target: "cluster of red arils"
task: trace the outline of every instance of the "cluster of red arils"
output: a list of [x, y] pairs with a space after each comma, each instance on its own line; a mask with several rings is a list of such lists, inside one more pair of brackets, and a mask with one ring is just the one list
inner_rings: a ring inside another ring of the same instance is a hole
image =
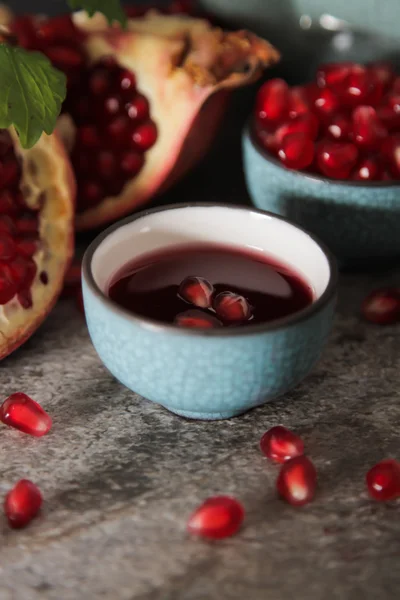
[[290, 87], [283, 79], [272, 79], [262, 86], [257, 97], [255, 109], [255, 134], [259, 144], [289, 168], [304, 171], [333, 179], [359, 181], [388, 181], [400, 179], [400, 80], [390, 63], [376, 62], [365, 66], [355, 63], [345, 62], [321, 65], [317, 72], [315, 81], [305, 85]]
[[186, 277], [180, 285], [178, 294], [180, 298], [197, 308], [180, 313], [175, 320], [175, 324], [183, 327], [208, 328], [212, 328], [241, 323], [248, 321], [252, 318], [252, 307], [244, 296], [230, 291], [227, 291], [216, 294], [213, 285], [207, 280], [201, 277]]
[[[263, 454], [272, 461], [282, 465], [276, 481], [276, 488], [280, 497], [291, 505], [299, 507], [307, 504], [312, 501], [315, 495], [317, 482], [317, 471], [311, 460], [304, 453], [304, 443], [300, 437], [283, 426], [275, 426], [263, 435], [260, 442], [260, 447]], [[189, 533], [207, 539], [220, 539], [236, 534], [242, 525], [245, 514], [243, 506], [236, 499], [226, 496], [216, 496], [208, 499], [195, 511], [189, 519], [187, 526]], [[366, 484], [369, 495], [374, 499], [380, 501], [390, 501], [400, 497], [400, 463], [392, 459], [382, 461], [369, 470], [366, 476]]]

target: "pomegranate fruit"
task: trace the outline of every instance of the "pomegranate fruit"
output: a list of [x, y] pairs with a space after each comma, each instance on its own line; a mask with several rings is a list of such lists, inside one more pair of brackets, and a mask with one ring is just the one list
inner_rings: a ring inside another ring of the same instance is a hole
[[363, 183], [400, 180], [400, 78], [395, 76], [394, 70], [390, 63], [376, 62], [365, 65], [349, 62], [321, 65], [317, 72], [315, 81], [301, 86], [290, 87], [281, 79], [272, 79], [260, 88], [255, 102], [253, 128], [255, 141], [271, 155], [278, 158], [282, 164], [291, 169], [302, 170], [329, 178]]
[[[99, 12], [90, 20], [84, 12], [48, 20], [31, 17], [17, 18], [12, 29], [22, 46], [44, 52], [55, 66], [66, 73], [68, 80], [68, 94], [58, 127], [71, 156], [78, 184], [76, 227], [81, 230], [97, 227], [128, 213], [167, 188], [197, 163], [205, 154], [213, 140], [231, 89], [256, 80], [264, 68], [278, 60], [279, 54], [271, 45], [246, 31], [226, 32], [212, 26], [208, 21], [180, 14], [164, 14], [150, 9], [144, 16], [128, 20], [127, 30], [122, 30], [119, 26], [110, 27]], [[178, 5], [171, 12], [182, 10]]]
[[0, 343], [0, 360], [19, 347], [40, 325], [55, 302], [62, 288], [64, 275], [73, 253], [73, 230], [75, 183], [70, 163], [63, 147], [56, 135], [48, 136], [44, 134], [31, 150], [22, 149], [14, 132], [2, 130], [0, 134]]

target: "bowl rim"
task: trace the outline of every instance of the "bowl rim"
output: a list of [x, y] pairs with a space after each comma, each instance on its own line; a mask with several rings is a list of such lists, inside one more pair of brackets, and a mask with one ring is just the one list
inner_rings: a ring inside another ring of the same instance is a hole
[[250, 141], [254, 149], [268, 162], [293, 177], [301, 179], [305, 179], [311, 182], [319, 184], [322, 183], [331, 186], [362, 188], [364, 189], [377, 188], [383, 190], [389, 188], [400, 188], [400, 181], [390, 181], [384, 182], [374, 181], [367, 183], [361, 181], [347, 180], [336, 180], [323, 176], [315, 175], [294, 169], [290, 169], [286, 167], [276, 158], [270, 154], [257, 143], [254, 131], [254, 120], [253, 116], [250, 116], [247, 121], [244, 128], [244, 133]]
[[[99, 234], [90, 244], [86, 250], [82, 262], [82, 277], [92, 293], [110, 310], [131, 322], [142, 327], [156, 332], [197, 337], [224, 338], [239, 337], [275, 331], [297, 324], [306, 320], [313, 314], [318, 312], [331, 302], [336, 297], [338, 278], [338, 268], [336, 260], [330, 250], [315, 236], [292, 221], [274, 213], [257, 209], [243, 205], [236, 205], [225, 203], [197, 202], [171, 204], [143, 210], [116, 222]], [[208, 329], [180, 328], [172, 324], [166, 324], [149, 318], [134, 314], [119, 306], [104, 293], [95, 282], [91, 267], [94, 253], [103, 241], [116, 230], [134, 221], [159, 212], [197, 207], [204, 208], [212, 208], [217, 207], [232, 210], [239, 210], [271, 217], [277, 220], [283, 221], [303, 232], [320, 247], [328, 262], [330, 273], [328, 284], [325, 290], [317, 300], [303, 309], [291, 315], [270, 322], [240, 327]]]

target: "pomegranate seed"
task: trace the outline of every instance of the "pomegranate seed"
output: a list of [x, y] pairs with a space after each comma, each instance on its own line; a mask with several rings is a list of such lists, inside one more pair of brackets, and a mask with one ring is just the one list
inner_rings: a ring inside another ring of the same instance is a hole
[[338, 141], [349, 141], [352, 133], [352, 122], [346, 115], [338, 113], [333, 116], [327, 127], [327, 132], [329, 136]]
[[78, 31], [75, 27], [70, 16], [68, 15], [63, 15], [41, 22], [36, 29], [37, 37], [47, 44], [52, 44], [60, 41], [69, 41], [79, 35]]
[[282, 144], [283, 140], [287, 135], [296, 134], [304, 134], [308, 139], [315, 140], [318, 134], [319, 124], [318, 120], [315, 115], [309, 113], [303, 114], [290, 120], [279, 126], [275, 133], [275, 137], [277, 145]]
[[400, 113], [400, 93], [395, 93], [397, 94], [390, 94], [387, 99], [387, 104], [393, 111], [393, 112], [397, 114]]
[[99, 185], [96, 181], [85, 181], [80, 187], [80, 192], [82, 201], [84, 202], [85, 206], [91, 206], [96, 204], [100, 201], [103, 195], [101, 187]]
[[144, 159], [143, 155], [135, 152], [127, 152], [122, 156], [121, 161], [121, 169], [126, 175], [133, 176], [140, 172], [143, 167], [144, 163]]
[[312, 501], [314, 497], [315, 493], [317, 477], [316, 469], [310, 459], [303, 455], [295, 457], [284, 463], [280, 471], [277, 481], [277, 490], [281, 497], [294, 506], [302, 506]]
[[10, 275], [9, 270], [4, 268], [4, 266], [0, 265], [0, 305], [4, 305], [8, 303], [15, 295], [17, 291], [17, 287]]
[[177, 325], [181, 327], [208, 329], [216, 328], [222, 325], [220, 321], [214, 317], [206, 313], [199, 310], [189, 310], [177, 315], [174, 322]]
[[303, 87], [297, 86], [290, 89], [289, 94], [289, 116], [292, 118], [302, 115], [308, 114], [311, 109], [311, 105], [309, 99], [306, 92]]
[[375, 149], [379, 149], [382, 141], [387, 135], [387, 131], [380, 122], [373, 107], [369, 106], [359, 106], [354, 110], [352, 118], [353, 120], [353, 129], [354, 139], [357, 144], [358, 145], [364, 148]]
[[320, 117], [322, 118], [331, 116], [334, 112], [338, 110], [340, 106], [340, 102], [337, 96], [328, 88], [322, 88], [316, 96], [314, 100], [314, 105]]
[[99, 174], [103, 179], [107, 179], [111, 178], [115, 174], [117, 166], [115, 158], [112, 152], [108, 151], [103, 151], [98, 154], [97, 160], [97, 167]]
[[12, 237], [7, 234], [3, 233], [4, 234], [0, 234], [0, 261], [9, 261], [15, 256], [16, 252], [16, 245]]
[[12, 22], [11, 27], [11, 31], [17, 36], [20, 46], [27, 49], [36, 49], [37, 43], [38, 43], [36, 31], [36, 24], [32, 16], [19, 16]]
[[125, 108], [128, 115], [130, 119], [137, 121], [141, 121], [146, 120], [149, 116], [149, 103], [147, 99], [142, 95], [138, 94], [132, 101], [126, 104]]
[[355, 170], [352, 175], [352, 180], [367, 181], [376, 181], [382, 179], [383, 171], [381, 166], [376, 158], [365, 158], [358, 164]]
[[87, 96], [80, 96], [76, 101], [72, 109], [75, 119], [79, 122], [86, 122], [90, 116], [91, 112], [91, 102]]
[[126, 69], [122, 69], [118, 74], [117, 79], [117, 84], [122, 92], [133, 92], [136, 87], [136, 78], [134, 74]]
[[36, 437], [40, 437], [46, 434], [50, 431], [52, 424], [52, 419], [39, 404], [23, 393], [18, 392], [13, 394], [3, 402], [0, 408], [0, 420], [5, 424], [26, 433]]
[[387, 138], [383, 143], [381, 147], [381, 153], [385, 158], [388, 164], [388, 166], [394, 178], [399, 179], [400, 177], [400, 136], [393, 136]]
[[179, 288], [178, 295], [184, 300], [200, 308], [210, 308], [212, 303], [212, 297], [214, 293], [214, 288], [212, 284], [202, 277], [187, 277], [182, 282]]
[[13, 221], [7, 216], [0, 216], [0, 232], [3, 233], [7, 233], [11, 234], [11, 235], [15, 233], [15, 227]]
[[157, 139], [157, 129], [154, 123], [150, 121], [144, 123], [139, 125], [134, 131], [132, 135], [132, 140], [137, 148], [143, 152], [147, 150], [154, 145]]
[[365, 299], [362, 305], [361, 311], [364, 318], [371, 323], [384, 325], [389, 324], [394, 324], [400, 320], [400, 290], [395, 288], [387, 288], [374, 291]]
[[110, 80], [109, 73], [104, 69], [96, 69], [92, 74], [89, 80], [89, 88], [91, 92], [94, 96], [101, 96], [106, 94], [109, 90], [110, 84]]
[[387, 130], [391, 132], [400, 130], [400, 113], [396, 113], [390, 106], [378, 106], [376, 110], [377, 117], [382, 124]]
[[268, 151], [276, 155], [278, 151], [278, 146], [277, 142], [276, 135], [270, 131], [261, 127], [259, 123], [256, 121], [254, 131], [255, 131], [255, 135], [259, 144]]
[[383, 85], [384, 89], [387, 89], [391, 84], [395, 78], [395, 74], [391, 63], [382, 61], [369, 63], [368, 68], [369, 73], [378, 81]]
[[329, 177], [337, 179], [344, 179], [348, 178], [358, 159], [358, 150], [354, 144], [343, 142], [336, 142], [324, 141], [317, 147], [317, 159], [318, 165], [322, 173]]
[[289, 88], [286, 82], [281, 79], [272, 79], [262, 86], [258, 93], [256, 101], [256, 108], [257, 116], [261, 121], [268, 120], [276, 121], [284, 118], [288, 115], [289, 107]]
[[45, 49], [45, 52], [50, 61], [58, 68], [65, 71], [69, 69], [76, 69], [82, 66], [84, 62], [84, 58], [80, 51], [77, 50], [77, 49], [65, 46], [56, 46]]
[[18, 234], [37, 234], [38, 230], [38, 223], [37, 219], [30, 217], [26, 218], [22, 218], [15, 221], [16, 230]]
[[386, 459], [377, 464], [369, 470], [366, 476], [366, 481], [368, 492], [372, 498], [378, 501], [390, 501], [400, 496], [400, 463], [392, 459]]
[[245, 298], [238, 294], [228, 291], [227, 292], [223, 292], [217, 295], [214, 301], [214, 308], [218, 316], [224, 320], [230, 322], [239, 322], [249, 320], [252, 316], [252, 308]]
[[17, 163], [13, 160], [9, 160], [3, 163], [3, 167], [1, 175], [0, 187], [4, 189], [5, 188], [9, 188], [17, 184], [18, 180], [19, 173], [19, 169]]
[[369, 95], [373, 92], [374, 86], [373, 78], [366, 68], [360, 65], [354, 65], [344, 83], [343, 89], [340, 95], [340, 98], [342, 102], [350, 106], [355, 106], [361, 103], [365, 103], [365, 102]]
[[108, 135], [115, 144], [121, 145], [126, 145], [129, 138], [129, 133], [131, 124], [128, 118], [123, 116], [119, 116], [112, 120], [107, 127], [107, 131]]
[[36, 517], [40, 510], [43, 501], [41, 493], [37, 486], [30, 481], [24, 479], [19, 481], [7, 495], [4, 504], [4, 511], [9, 524], [13, 528], [22, 528], [29, 524], [32, 519]]
[[78, 142], [85, 148], [97, 148], [100, 142], [97, 127], [92, 125], [87, 125], [81, 127], [78, 131]]
[[[10, 193], [9, 193], [5, 191], [5, 192], [0, 193], [0, 214], [7, 214], [11, 215], [15, 213], [15, 207], [13, 199]], [[0, 168], [0, 179], [1, 177], [1, 166]]]
[[18, 253], [24, 256], [31, 257], [35, 254], [38, 248], [38, 240], [32, 239], [24, 238], [16, 241], [16, 249]]
[[225, 496], [217, 496], [208, 499], [192, 514], [188, 522], [187, 528], [190, 533], [197, 536], [210, 539], [222, 539], [236, 534], [240, 528], [244, 519], [244, 510], [242, 506], [236, 499]]
[[20, 304], [23, 308], [28, 309], [32, 308], [33, 304], [32, 295], [30, 290], [25, 290], [18, 292], [17, 297]]
[[265, 456], [278, 463], [283, 463], [297, 456], [302, 456], [304, 453], [304, 444], [301, 438], [283, 426], [275, 426], [265, 433], [262, 437], [260, 443], [260, 447], [262, 452]]
[[307, 167], [312, 163], [314, 156], [314, 143], [303, 133], [287, 135], [283, 140], [278, 151], [278, 155], [283, 164], [289, 168], [302, 170]]
[[344, 62], [342, 63], [336, 63], [324, 64], [319, 67], [316, 78], [319, 87], [323, 88], [327, 87], [331, 87], [337, 89], [344, 81], [349, 74], [353, 65], [352, 63], [348, 62]]
[[120, 99], [115, 96], [110, 96], [104, 99], [102, 114], [108, 119], [112, 118], [119, 113], [121, 106]]
[[8, 266], [11, 273], [11, 277], [17, 287], [18, 291], [28, 288], [31, 286], [36, 275], [37, 269], [36, 263], [32, 259], [25, 257], [18, 256], [11, 261]]

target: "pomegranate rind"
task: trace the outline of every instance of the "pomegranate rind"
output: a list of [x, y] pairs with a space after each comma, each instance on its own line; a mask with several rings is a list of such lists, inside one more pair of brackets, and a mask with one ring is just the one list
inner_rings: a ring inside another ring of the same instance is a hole
[[86, 53], [93, 63], [105, 56], [112, 54], [120, 66], [124, 67], [135, 73], [139, 89], [150, 102], [151, 116], [157, 127], [158, 135], [156, 143], [145, 155], [145, 165], [139, 174], [127, 183], [119, 196], [105, 198], [100, 204], [77, 215], [76, 226], [79, 231], [100, 226], [131, 212], [161, 191], [166, 189], [187, 172], [205, 155], [213, 140], [225, 109], [229, 91], [256, 81], [266, 67], [279, 61], [279, 53], [269, 43], [246, 31], [226, 32], [213, 26], [205, 20], [181, 15], [173, 16], [162, 15], [156, 11], [149, 11], [144, 17], [128, 21], [127, 30], [123, 31], [118, 27], [109, 27], [104, 17], [98, 13], [91, 20], [82, 11], [74, 15], [74, 24], [87, 34], [84, 43]]
[[[37, 272], [31, 288], [32, 300], [32, 308], [22, 308], [16, 295], [8, 304], [0, 306], [0, 361], [15, 350], [35, 332], [56, 302], [63, 286], [64, 276], [73, 256], [74, 244], [74, 222], [76, 185], [72, 167], [63, 145], [56, 134], [50, 135], [43, 134], [35, 146], [28, 150], [22, 148], [14, 131], [11, 130], [15, 152], [22, 162], [22, 170], [21, 185], [27, 206], [33, 209], [40, 207], [39, 231], [42, 244], [33, 257], [37, 267]], [[48, 282], [45, 286], [40, 280], [40, 274], [44, 271], [48, 275]]]

